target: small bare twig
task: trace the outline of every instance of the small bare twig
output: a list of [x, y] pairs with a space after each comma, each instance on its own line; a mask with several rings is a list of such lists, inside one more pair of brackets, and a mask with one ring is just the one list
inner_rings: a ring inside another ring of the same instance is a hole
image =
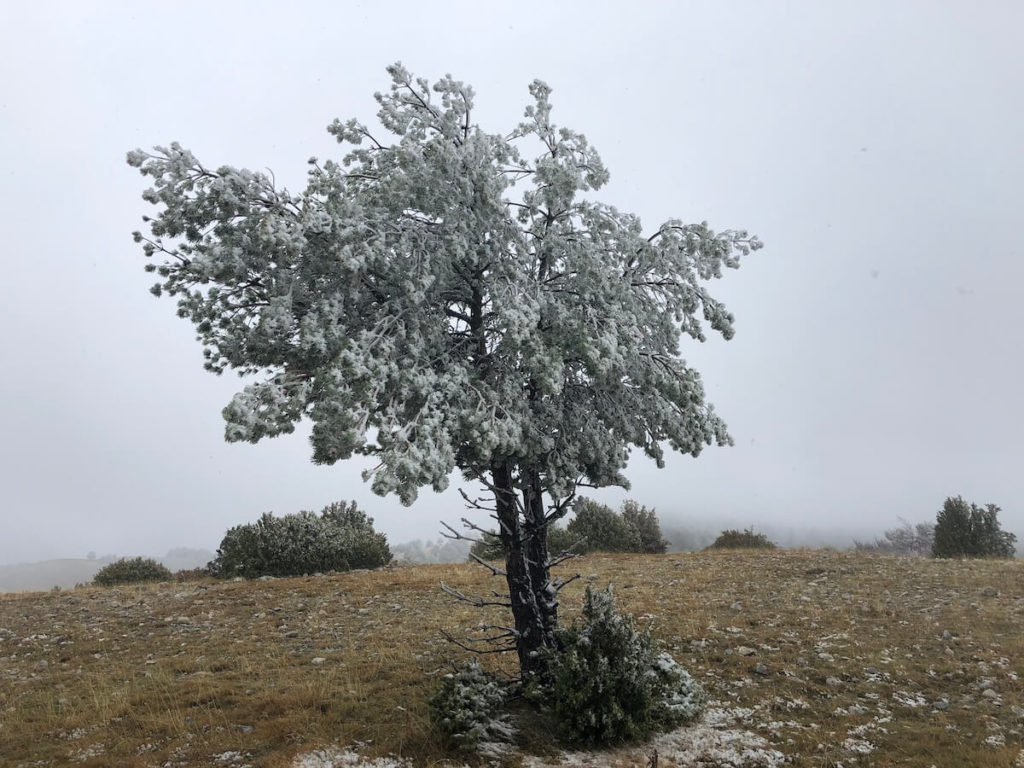
[[567, 585], [580, 578], [581, 578], [581, 574], [577, 573], [571, 577], [564, 580], [557, 578], [551, 582], [551, 586], [553, 587], [556, 594]]
[[469, 541], [475, 543], [484, 544], [485, 542], [481, 539], [465, 535], [457, 531], [451, 526], [443, 521], [439, 522], [448, 532], [442, 531], [438, 532], [444, 537], [453, 540], [458, 540]]
[[441, 588], [443, 592], [461, 601], [466, 602], [476, 607], [495, 606], [506, 608], [511, 608], [511, 604], [509, 601], [495, 600], [487, 600], [481, 597], [472, 597], [465, 594], [459, 590], [449, 586], [441, 581]]
[[458, 488], [459, 492], [466, 503], [468, 508], [481, 510], [490, 512], [494, 512], [496, 508], [483, 504], [487, 500], [483, 497], [479, 497], [475, 499], [470, 498], [463, 488]]
[[464, 642], [455, 637], [445, 630], [441, 630], [441, 634], [447, 641], [460, 648], [469, 652], [483, 655], [484, 654], [506, 653], [514, 647], [514, 643], [508, 643], [508, 647], [486, 648], [483, 649], [469, 644], [469, 643], [482, 641], [472, 641]]

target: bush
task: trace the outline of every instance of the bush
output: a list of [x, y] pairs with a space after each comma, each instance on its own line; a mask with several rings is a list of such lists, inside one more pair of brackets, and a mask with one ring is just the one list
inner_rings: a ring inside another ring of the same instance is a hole
[[854, 541], [854, 546], [857, 551], [865, 551], [900, 555], [927, 556], [931, 554], [935, 535], [935, 525], [931, 523], [918, 523], [915, 527], [903, 520], [902, 525], [896, 528], [885, 530], [883, 539], [877, 539], [873, 542], [866, 542]]
[[575, 516], [566, 529], [572, 537], [581, 541], [581, 551], [622, 552], [640, 552], [640, 533], [626, 521], [623, 516], [616, 513], [610, 507], [587, 498], [580, 497], [573, 505]]
[[582, 618], [557, 634], [559, 650], [549, 655], [549, 682], [538, 697], [551, 705], [561, 728], [570, 740], [588, 745], [613, 743], [640, 739], [659, 729], [667, 729], [696, 718], [703, 708], [703, 693], [699, 685], [668, 654], [656, 652], [649, 628], [637, 633], [632, 617], [616, 613], [611, 588], [598, 593], [587, 587]]
[[123, 558], [101, 568], [93, 578], [93, 583], [100, 586], [110, 586], [123, 584], [168, 581], [172, 579], [173, 575], [165, 566], [150, 558], [137, 557], [130, 559]]
[[666, 552], [669, 544], [662, 536], [660, 525], [653, 509], [649, 510], [645, 507], [632, 500], [626, 500], [623, 504], [621, 515], [623, 519], [636, 533], [639, 552], [659, 554]]
[[579, 541], [563, 526], [551, 525], [548, 530], [548, 553], [554, 556], [568, 551], [577, 552]]
[[271, 513], [264, 514], [256, 523], [237, 526], [226, 532], [210, 569], [215, 576], [226, 577], [293, 576], [321, 572], [380, 567], [390, 562], [391, 558], [385, 535], [374, 531], [372, 519], [356, 508], [354, 501], [348, 505], [342, 502], [326, 506], [319, 515], [306, 511], [275, 518]]
[[352, 569], [368, 569], [380, 567], [388, 564], [392, 558], [385, 534], [375, 532], [372, 519], [357, 507], [354, 501], [346, 505], [345, 502], [335, 502], [324, 508], [321, 513], [323, 521], [340, 532], [349, 565]]
[[208, 567], [199, 567], [190, 569], [181, 569], [173, 573], [173, 577], [176, 582], [189, 582], [198, 581], [211, 576], [211, 573]]
[[495, 676], [484, 671], [475, 659], [468, 664], [455, 673], [446, 675], [440, 689], [429, 699], [429, 710], [431, 721], [448, 745], [465, 750], [472, 749], [485, 742], [510, 741], [515, 732], [506, 715], [499, 713], [507, 698], [507, 685]]
[[724, 530], [707, 549], [744, 549], [748, 548], [759, 549], [776, 549], [776, 544], [767, 538], [766, 534], [754, 532], [753, 527], [742, 531], [731, 529]]
[[[663, 539], [659, 523], [654, 511], [631, 500], [624, 501], [621, 513], [617, 513], [609, 507], [582, 496], [573, 504], [574, 518], [566, 527], [551, 525], [548, 531], [548, 552], [553, 555], [568, 551], [583, 553], [593, 551], [612, 552], [665, 553], [669, 543]], [[486, 532], [470, 550], [471, 554], [483, 560], [504, 560], [504, 553], [500, 539], [495, 532]]]
[[988, 504], [983, 508], [973, 503], [968, 504], [961, 496], [947, 498], [937, 516], [931, 553], [933, 557], [942, 558], [965, 557], [986, 557], [1011, 558], [1015, 556], [1016, 535], [1001, 530], [997, 515], [1001, 510], [996, 504]]

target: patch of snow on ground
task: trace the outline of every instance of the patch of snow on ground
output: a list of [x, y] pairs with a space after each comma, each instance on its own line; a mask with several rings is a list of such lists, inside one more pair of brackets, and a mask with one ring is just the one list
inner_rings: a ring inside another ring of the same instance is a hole
[[875, 749], [875, 745], [865, 739], [847, 738], [842, 745], [845, 750], [858, 754], [865, 755], [869, 754]]
[[[772, 747], [766, 739], [741, 727], [732, 727], [750, 720], [752, 710], [715, 707], [708, 709], [703, 718], [696, 723], [655, 737], [647, 743], [609, 750], [564, 752], [554, 757], [521, 756], [523, 768], [557, 768], [561, 766], [579, 766], [589, 768], [610, 768], [617, 765], [647, 765], [652, 753], [656, 751], [660, 765], [693, 768], [780, 768], [787, 758]], [[350, 749], [319, 749], [297, 756], [291, 768], [412, 768], [412, 762], [396, 757], [366, 759]], [[515, 755], [514, 747], [507, 751], [497, 750], [492, 758], [511, 757]]]
[[524, 757], [523, 764], [526, 768], [549, 768], [559, 766], [586, 766], [590, 768], [609, 768], [615, 765], [645, 765], [654, 751], [658, 754], [659, 765], [699, 768], [777, 768], [785, 763], [785, 755], [771, 748], [767, 740], [751, 731], [722, 727], [725, 722], [746, 719], [747, 712], [741, 711], [737, 715], [724, 710], [713, 709], [699, 722], [656, 737], [646, 744], [612, 750], [591, 752], [566, 752], [555, 758]]
[[388, 757], [372, 759], [365, 759], [351, 750], [331, 749], [323, 749], [298, 756], [293, 763], [293, 768], [410, 768], [412, 763], [403, 759], [395, 757]]

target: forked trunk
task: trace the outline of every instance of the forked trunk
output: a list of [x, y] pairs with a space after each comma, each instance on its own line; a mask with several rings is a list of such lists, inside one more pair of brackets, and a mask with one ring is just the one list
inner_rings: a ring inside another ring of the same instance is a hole
[[539, 472], [534, 471], [525, 471], [523, 495], [524, 499], [527, 560], [529, 568], [533, 590], [544, 629], [545, 635], [553, 641], [554, 633], [557, 628], [557, 590], [551, 580], [547, 539], [548, 528]]
[[520, 519], [511, 464], [507, 463], [495, 463], [492, 469], [499, 534], [505, 551], [506, 575], [516, 634], [516, 647], [522, 678], [526, 680], [544, 672], [543, 650], [554, 646], [554, 632], [557, 621], [557, 603], [550, 583], [546, 543], [546, 528], [543, 524], [543, 502], [540, 492], [539, 476], [528, 478], [524, 493], [525, 521]]

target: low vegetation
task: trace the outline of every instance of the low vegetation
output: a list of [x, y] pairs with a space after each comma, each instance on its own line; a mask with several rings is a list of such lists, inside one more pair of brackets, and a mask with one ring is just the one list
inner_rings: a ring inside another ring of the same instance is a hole
[[[669, 543], [662, 536], [660, 525], [654, 509], [650, 509], [632, 500], [626, 500], [618, 514], [608, 506], [582, 496], [572, 506], [573, 517], [565, 526], [554, 524], [548, 528], [548, 550], [553, 553], [569, 551], [579, 554], [600, 552], [666, 553]], [[501, 541], [495, 532], [484, 532], [471, 551], [472, 555], [484, 560], [498, 560], [504, 557]]]
[[[0, 596], [0, 753], [8, 765], [157, 766], [327, 766], [299, 756], [340, 754], [357, 744], [364, 759], [396, 754], [416, 765], [474, 762], [472, 756], [456, 755], [430, 723], [429, 700], [447, 674], [472, 658], [442, 638], [482, 622], [503, 623], [504, 612], [456, 603], [437, 589], [441, 580], [468, 593], [485, 594], [497, 581], [473, 564], [406, 567], [264, 581], [148, 584]], [[797, 768], [875, 764], [989, 768], [1012, 766], [1024, 746], [1024, 562], [1013, 560], [957, 560], [804, 550], [715, 550], [682, 555], [594, 554], [558, 567], [585, 576], [562, 591], [562, 621], [569, 627], [582, 605], [585, 586], [614, 585], [618, 609], [651, 634], [705, 690], [705, 715], [675, 735], [613, 753], [606, 764], [643, 765], [657, 748], [660, 766], [714, 764], [714, 755], [733, 755], [735, 767], [779, 765], [780, 752]], [[516, 745], [538, 766], [567, 760], [544, 730], [520, 728]], [[481, 669], [509, 678], [518, 672], [514, 658], [480, 657]], [[598, 765], [596, 756], [575, 756], [576, 764]]]
[[669, 654], [656, 649], [649, 625], [644, 631], [637, 631], [633, 617], [616, 612], [611, 589], [596, 591], [588, 587], [585, 594], [582, 615], [568, 627], [558, 632], [559, 652], [551, 654], [550, 669], [551, 681], [534, 694], [543, 707], [551, 710], [557, 727], [570, 742], [588, 745], [606, 745], [639, 740], [658, 730], [669, 730], [683, 722], [691, 721], [702, 712], [703, 691]]
[[276, 517], [269, 513], [262, 515], [257, 522], [231, 528], [225, 535], [209, 569], [213, 575], [228, 578], [233, 577], [292, 576], [384, 566], [392, 559], [385, 535], [374, 531], [373, 520], [351, 503], [338, 502], [325, 507], [319, 515], [308, 511]]
[[570, 538], [580, 540], [580, 552], [618, 552], [665, 553], [668, 543], [662, 537], [658, 521], [655, 512], [631, 500], [625, 502], [620, 513], [614, 512], [610, 507], [587, 498], [581, 498], [572, 506], [575, 515], [566, 528]]
[[172, 572], [154, 559], [139, 557], [133, 558], [123, 558], [102, 567], [94, 576], [93, 583], [99, 586], [109, 586], [138, 583], [169, 581], [173, 578]]
[[726, 529], [709, 545], [708, 549], [775, 549], [777, 545], [762, 533], [757, 533], [751, 528], [742, 530]]

